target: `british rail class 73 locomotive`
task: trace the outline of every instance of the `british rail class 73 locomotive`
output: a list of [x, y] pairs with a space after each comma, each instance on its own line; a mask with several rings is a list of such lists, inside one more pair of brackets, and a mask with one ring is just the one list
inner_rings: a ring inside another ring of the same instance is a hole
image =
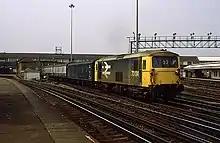
[[[71, 63], [62, 66], [66, 68], [66, 77], [58, 77], [62, 80], [76, 84], [85, 85], [91, 86], [97, 88], [104, 89], [109, 92], [113, 92], [112, 91], [129, 96], [136, 95], [140, 95], [145, 97], [147, 101], [151, 101], [157, 98], [162, 98], [165, 100], [171, 100], [174, 96], [183, 91], [184, 87], [181, 83], [180, 72], [180, 56], [177, 54], [169, 51], [163, 50], [151, 50], [142, 52], [130, 54], [125, 54], [114, 56], [109, 56], [100, 58], [91, 62]], [[48, 75], [60, 75], [55, 73], [49, 73], [43, 72], [43, 74]], [[53, 70], [47, 70], [50, 71], [55, 71]]]

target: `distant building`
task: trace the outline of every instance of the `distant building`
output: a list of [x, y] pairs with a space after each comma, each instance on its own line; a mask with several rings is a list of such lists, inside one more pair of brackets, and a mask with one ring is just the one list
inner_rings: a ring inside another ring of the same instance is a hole
[[181, 56], [180, 59], [181, 64], [180, 62], [181, 67], [184, 67], [192, 64], [199, 63], [199, 60], [197, 56]]
[[[44, 53], [0, 53], [0, 73], [13, 73], [17, 71], [19, 74], [27, 68], [29, 68], [33, 70], [36, 70], [37, 67], [39, 71], [40, 69], [40, 65], [47, 65], [57, 63], [66, 63], [70, 62], [70, 54], [62, 54]], [[93, 60], [106, 55], [102, 54], [73, 54], [73, 60], [78, 62], [88, 60]]]
[[[36, 71], [40, 71], [41, 66], [43, 66], [53, 64], [66, 63], [70, 62], [70, 54], [61, 54], [43, 53], [0, 53], [0, 69], [4, 69], [0, 71], [3, 71], [7, 73], [9, 72], [13, 72], [17, 71], [18, 74], [23, 73], [25, 69], [29, 68], [32, 70]], [[108, 54], [73, 54], [73, 60], [76, 62], [78, 62], [90, 60], [94, 60], [101, 57], [106, 56], [111, 56]], [[180, 61], [181, 59], [181, 67], [196, 63], [200, 62], [199, 61], [198, 57], [194, 56], [181, 56]]]
[[213, 62], [220, 61], [220, 57], [198, 57], [199, 61], [202, 62]]

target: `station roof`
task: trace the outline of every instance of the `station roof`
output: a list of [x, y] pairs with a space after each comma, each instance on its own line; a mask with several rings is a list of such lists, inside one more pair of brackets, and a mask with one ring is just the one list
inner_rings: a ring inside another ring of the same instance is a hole
[[198, 57], [199, 61], [202, 62], [211, 62], [214, 61], [212, 62], [216, 61], [220, 61], [220, 57]]
[[190, 65], [185, 67], [185, 69], [191, 70], [196, 69], [220, 69], [220, 62], [204, 62], [206, 63], [202, 63]]
[[197, 56], [182, 56], [180, 57], [181, 61], [187, 61], [197, 63], [199, 62], [199, 60]]

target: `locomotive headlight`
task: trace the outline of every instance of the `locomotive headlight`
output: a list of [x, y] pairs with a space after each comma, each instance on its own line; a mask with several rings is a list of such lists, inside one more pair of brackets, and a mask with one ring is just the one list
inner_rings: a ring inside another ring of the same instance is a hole
[[177, 69], [178, 70], [174, 73], [178, 76], [180, 76], [180, 69]]
[[155, 69], [152, 69], [151, 74], [150, 72], [151, 76], [152, 76], [156, 74]]
[[153, 85], [155, 84], [155, 76], [156, 72], [155, 69], [152, 69], [150, 73], [150, 80]]

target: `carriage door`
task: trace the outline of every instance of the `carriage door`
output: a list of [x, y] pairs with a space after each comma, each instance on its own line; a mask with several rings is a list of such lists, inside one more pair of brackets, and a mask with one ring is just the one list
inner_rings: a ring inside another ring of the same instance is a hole
[[139, 59], [138, 58], [134, 58], [132, 59], [131, 60], [131, 66], [132, 64], [131, 69], [131, 82], [129, 82], [133, 85], [139, 85], [140, 84], [139, 75]]
[[98, 62], [98, 80], [100, 80], [102, 75], [102, 62]]
[[139, 70], [139, 84], [142, 85], [142, 57], [139, 57], [138, 62], [139, 60], [139, 68], [138, 66]]

